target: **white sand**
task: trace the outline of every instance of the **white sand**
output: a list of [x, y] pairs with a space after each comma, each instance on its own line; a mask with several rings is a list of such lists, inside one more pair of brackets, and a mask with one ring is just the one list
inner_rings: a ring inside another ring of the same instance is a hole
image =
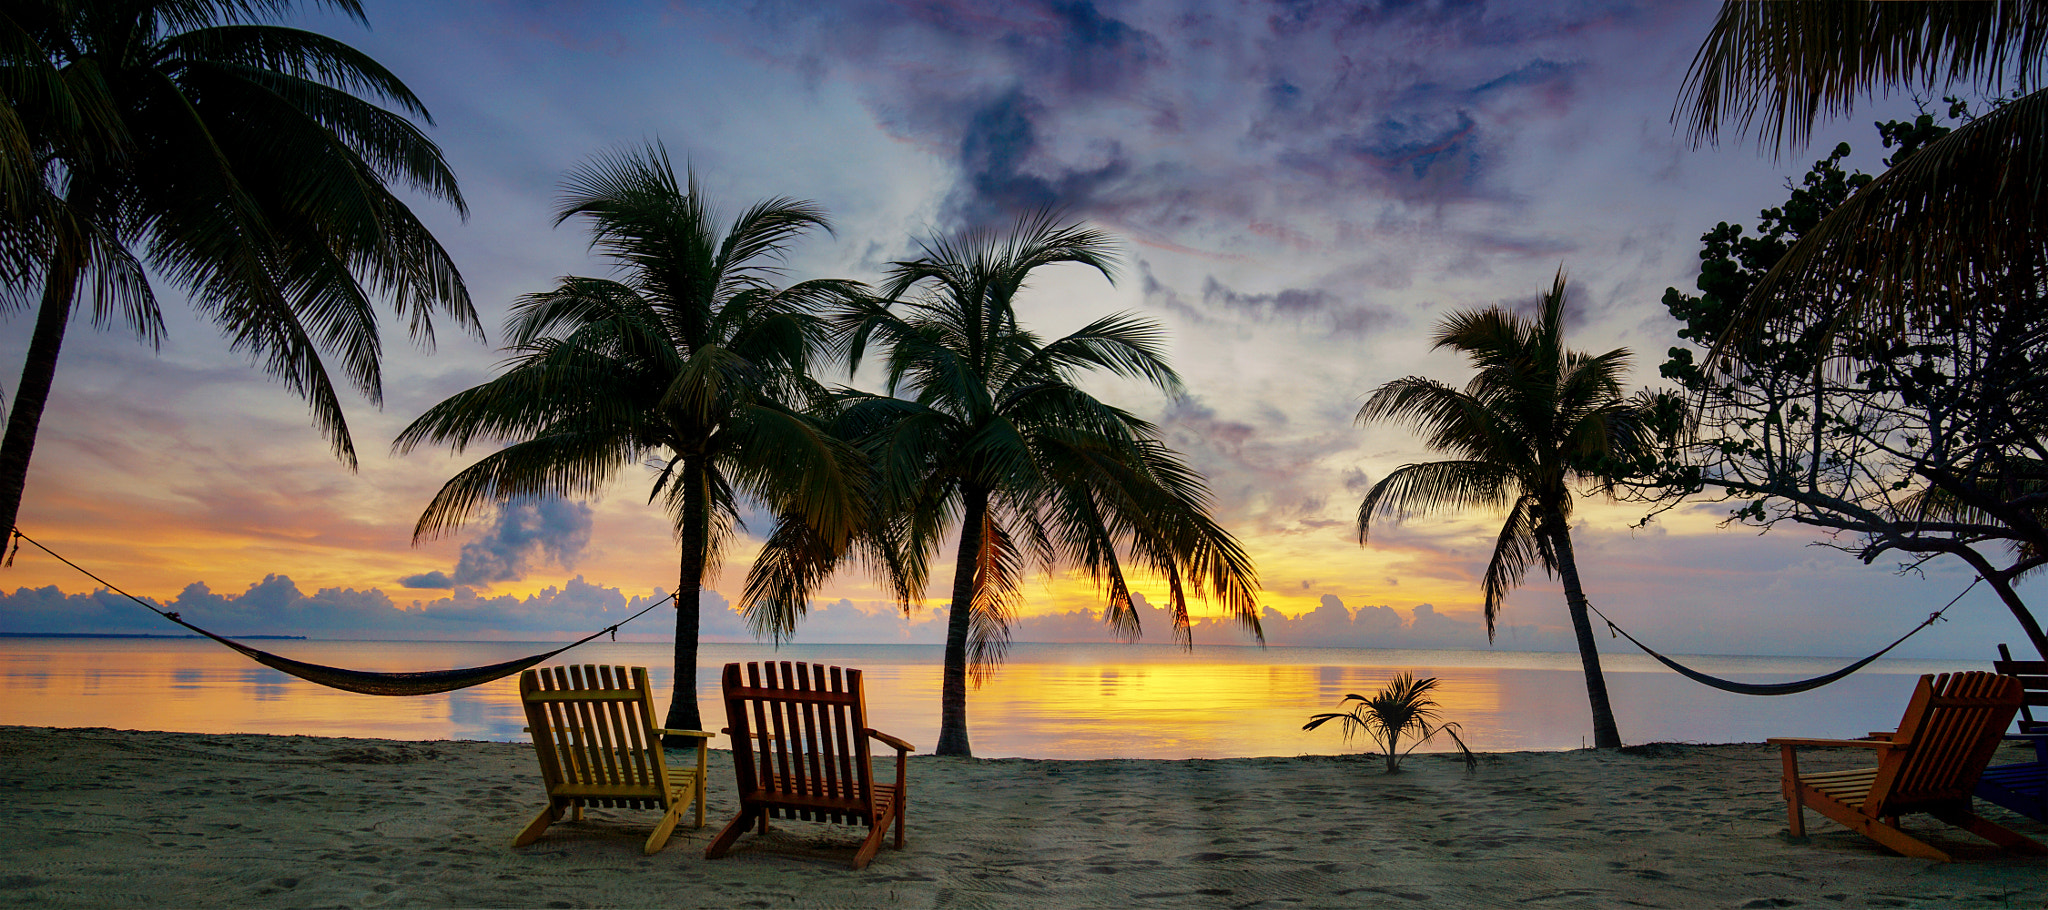
[[[733, 857], [707, 862], [701, 852], [735, 808], [728, 753], [713, 751], [709, 824], [680, 830], [659, 855], [639, 853], [656, 813], [596, 811], [515, 852], [506, 844], [543, 801], [531, 749], [522, 745], [0, 727], [0, 905], [109, 908], [173, 906], [298, 907], [1103, 907], [1616, 906], [1691, 907], [2048, 906], [2048, 859], [2012, 855], [1923, 818], [1908, 825], [1960, 855], [1951, 865], [1899, 857], [1809, 812], [1810, 843], [1787, 843], [1776, 750], [1760, 745], [1640, 747], [1620, 752], [1488, 754], [1473, 776], [1449, 756], [1416, 754], [1400, 776], [1381, 775], [1377, 759], [1316, 757], [1172, 761], [965, 760], [912, 757], [907, 849], [886, 848], [863, 873], [844, 867], [860, 834], [853, 828], [780, 821], [770, 837], [745, 836]], [[1986, 805], [1983, 814], [2045, 841], [2048, 827]]]

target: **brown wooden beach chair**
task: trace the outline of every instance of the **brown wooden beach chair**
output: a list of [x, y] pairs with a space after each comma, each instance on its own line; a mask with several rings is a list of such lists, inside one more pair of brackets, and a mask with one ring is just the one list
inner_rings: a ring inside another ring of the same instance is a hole
[[[853, 857], [852, 869], [862, 869], [875, 857], [885, 833], [893, 821], [896, 848], [903, 848], [906, 789], [906, 756], [914, 746], [867, 726], [861, 671], [801, 663], [746, 663], [725, 665], [722, 683], [741, 810], [705, 851], [707, 859], [723, 857], [750, 825], [758, 824], [760, 834], [768, 833], [770, 817], [864, 825], [870, 830]], [[896, 749], [896, 777], [894, 785], [874, 783], [870, 738]]]
[[2019, 679], [2023, 693], [2017, 736], [2008, 735], [2004, 739], [2031, 741], [2035, 760], [1987, 768], [1977, 786], [1976, 794], [1981, 798], [2037, 820], [2048, 821], [2048, 710], [2037, 718], [2033, 708], [2048, 707], [2048, 661], [2014, 661], [2006, 644], [1999, 644], [2000, 660], [1994, 662], [1995, 672]]
[[[1788, 802], [1790, 834], [1804, 836], [1803, 810], [1809, 807], [1901, 854], [1946, 862], [1952, 858], [1945, 852], [1901, 831], [1897, 817], [1907, 813], [1926, 813], [2000, 845], [2029, 852], [2048, 853], [2048, 847], [1975, 815], [1970, 796], [2020, 703], [2021, 691], [2017, 679], [1990, 673], [1972, 672], [1921, 677], [1898, 729], [1885, 736], [1856, 740], [1772, 738], [1769, 743], [1780, 745], [1784, 771], [1783, 790]], [[1797, 766], [1797, 747], [1859, 747], [1877, 752], [1877, 767], [1801, 775]]]
[[[520, 693], [550, 801], [512, 841], [513, 848], [532, 843], [568, 810], [580, 821], [585, 806], [665, 810], [644, 846], [644, 853], [653, 854], [663, 847], [687, 806], [695, 803], [695, 828], [704, 826], [704, 790], [709, 732], [656, 728], [652, 690], [646, 668], [585, 665], [528, 669], [520, 675]], [[667, 765], [660, 741], [664, 734], [697, 738], [695, 768], [672, 769]]]

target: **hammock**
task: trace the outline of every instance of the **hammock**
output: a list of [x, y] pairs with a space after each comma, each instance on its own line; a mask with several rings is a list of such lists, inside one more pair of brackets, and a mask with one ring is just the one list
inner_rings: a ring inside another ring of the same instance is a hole
[[[618, 628], [673, 598], [663, 598], [627, 619], [549, 652], [481, 667], [415, 672], [374, 672], [331, 667], [286, 658], [234, 641], [185, 621], [175, 612], [168, 612], [105, 581], [15, 529], [15, 553], [23, 540], [109, 589], [168, 620], [226, 646], [263, 665], [295, 677], [335, 689], [367, 695], [410, 696], [437, 694], [480, 685], [518, 673], [609, 632], [615, 637]], [[10, 552], [6, 562], [11, 566], [14, 556]]]
[[1940, 610], [1932, 614], [1922, 623], [1879, 651], [1825, 675], [1790, 682], [1773, 684], [1745, 683], [1712, 676], [1687, 667], [1645, 645], [1620, 627], [1589, 603], [1588, 607], [1606, 623], [1611, 632], [1625, 638], [1649, 655], [1674, 671], [1701, 684], [1732, 693], [1756, 696], [1775, 696], [1797, 694], [1825, 686], [1848, 676], [1886, 654], [1911, 637], [1934, 623], [1981, 579], [1976, 579]]

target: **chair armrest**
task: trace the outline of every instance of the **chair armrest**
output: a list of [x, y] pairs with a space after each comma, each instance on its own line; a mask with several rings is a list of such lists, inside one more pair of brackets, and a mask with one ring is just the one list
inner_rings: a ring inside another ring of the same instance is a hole
[[914, 751], [915, 747], [903, 740], [870, 728], [864, 732], [870, 737], [879, 740], [900, 752], [906, 753]]
[[708, 740], [715, 735], [706, 731], [656, 728], [652, 731], [661, 736], [682, 736], [699, 738]]
[[1766, 743], [1773, 745], [1788, 746], [1823, 747], [1895, 748], [1902, 745], [1890, 740], [1875, 740], [1859, 739], [1855, 740], [1788, 738], [1769, 738]]

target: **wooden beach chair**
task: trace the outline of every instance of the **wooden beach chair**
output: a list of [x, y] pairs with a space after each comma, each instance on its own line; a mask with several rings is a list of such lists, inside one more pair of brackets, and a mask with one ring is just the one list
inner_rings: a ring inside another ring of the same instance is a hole
[[[722, 682], [741, 810], [705, 851], [708, 859], [723, 857], [751, 824], [768, 833], [770, 817], [864, 825], [869, 831], [853, 857], [852, 868], [861, 870], [874, 858], [892, 822], [896, 848], [903, 848], [906, 792], [906, 756], [914, 746], [867, 726], [861, 671], [801, 663], [746, 663], [725, 665]], [[896, 777], [893, 785], [874, 782], [870, 739], [896, 749]]]
[[[580, 821], [585, 806], [664, 810], [663, 815], [642, 849], [649, 855], [662, 849], [687, 806], [695, 805], [695, 828], [705, 825], [704, 790], [709, 732], [656, 728], [652, 689], [646, 668], [585, 665], [534, 668], [521, 673], [519, 689], [547, 791], [548, 803], [512, 841], [513, 848], [532, 843], [568, 810]], [[695, 768], [672, 769], [667, 765], [660, 741], [664, 734], [697, 738]]]
[[[1781, 747], [1784, 793], [1788, 803], [1790, 835], [1804, 837], [1803, 809], [1811, 808], [1901, 854], [1943, 861], [1952, 859], [1947, 853], [1900, 830], [1897, 817], [1907, 813], [1926, 813], [2000, 845], [2029, 852], [2048, 853], [2048, 847], [1975, 815], [1970, 796], [2020, 703], [2022, 694], [2017, 679], [1990, 673], [1970, 672], [1921, 676], [1899, 728], [1888, 735], [1859, 740], [1773, 738], [1768, 741]], [[1844, 747], [1869, 749], [1877, 753], [1877, 767], [1801, 775], [1797, 762], [1797, 747]]]
[[2035, 760], [1987, 768], [1978, 784], [1976, 792], [1979, 797], [2037, 820], [2048, 821], [2048, 710], [2037, 718], [2034, 707], [2048, 707], [2048, 661], [2018, 661], [2013, 659], [2007, 645], [1999, 644], [2000, 660], [1994, 662], [1995, 672], [2019, 679], [2023, 693], [2017, 736], [2009, 735], [2004, 739], [2031, 741]]

